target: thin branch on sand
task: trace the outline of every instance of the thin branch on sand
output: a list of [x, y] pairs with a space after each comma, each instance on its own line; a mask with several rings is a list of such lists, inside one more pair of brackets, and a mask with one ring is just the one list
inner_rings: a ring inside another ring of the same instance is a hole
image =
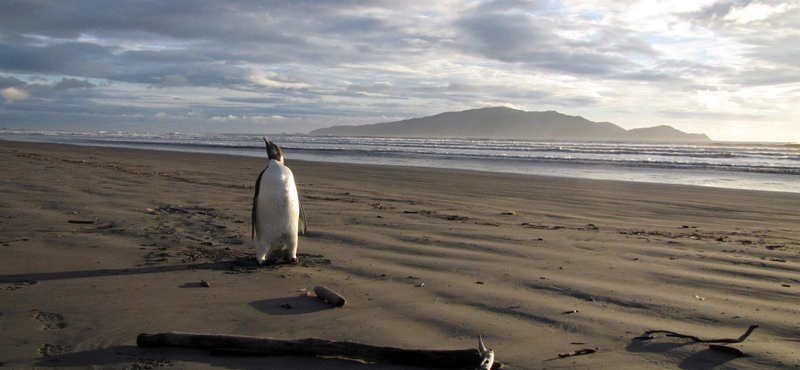
[[665, 333], [669, 337], [675, 337], [689, 339], [695, 342], [702, 343], [739, 343], [744, 341], [755, 329], [759, 327], [758, 325], [751, 325], [744, 334], [737, 338], [702, 339], [696, 336], [678, 333], [676, 332], [664, 330], [655, 330], [647, 331], [640, 336], [633, 339], [647, 340], [655, 338], [650, 334], [661, 333]]
[[558, 356], [560, 358], [583, 355], [594, 353], [598, 351], [600, 349], [596, 348], [588, 348], [584, 349], [563, 353], [559, 353]]

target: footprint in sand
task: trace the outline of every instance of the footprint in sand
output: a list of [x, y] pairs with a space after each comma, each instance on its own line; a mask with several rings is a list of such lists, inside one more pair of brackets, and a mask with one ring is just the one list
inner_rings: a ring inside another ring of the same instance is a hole
[[37, 281], [23, 280], [25, 281], [20, 281], [12, 283], [1, 290], [4, 290], [11, 291], [21, 289], [26, 286], [32, 285], [37, 283]]
[[132, 370], [141, 370], [152, 369], [162, 367], [172, 367], [173, 363], [169, 360], [165, 359], [138, 359], [140, 360], [125, 369]]
[[52, 330], [65, 328], [67, 325], [63, 321], [64, 319], [62, 315], [54, 313], [44, 312], [38, 312], [32, 316], [37, 321], [45, 322], [46, 323], [42, 328], [42, 330]]
[[49, 344], [46, 343], [41, 345], [39, 349], [39, 354], [42, 356], [52, 356], [62, 354], [70, 351], [71, 347], [67, 345]]

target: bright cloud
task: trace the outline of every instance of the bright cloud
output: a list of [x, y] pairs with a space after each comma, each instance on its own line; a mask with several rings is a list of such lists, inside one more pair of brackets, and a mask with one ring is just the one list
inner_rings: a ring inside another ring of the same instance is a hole
[[20, 101], [27, 100], [30, 96], [28, 92], [12, 87], [11, 87], [0, 90], [0, 94], [5, 100], [6, 104], [9, 104], [15, 101]]
[[784, 3], [774, 6], [757, 2], [755, 3], [751, 3], [743, 7], [735, 7], [722, 19], [740, 24], [746, 24], [752, 22], [761, 21], [769, 18], [774, 15], [784, 13], [794, 7]]
[[711, 110], [720, 110], [724, 109], [727, 110], [741, 107], [738, 103], [734, 102], [732, 94], [726, 92], [705, 90], [703, 91], [697, 91], [697, 100], [700, 105]]
[[303, 82], [298, 81], [294, 81], [288, 78], [287, 77], [271, 71], [263, 71], [257, 70], [252, 72], [246, 79], [251, 83], [262, 87], [273, 88], [297, 89], [310, 87], [309, 85]]

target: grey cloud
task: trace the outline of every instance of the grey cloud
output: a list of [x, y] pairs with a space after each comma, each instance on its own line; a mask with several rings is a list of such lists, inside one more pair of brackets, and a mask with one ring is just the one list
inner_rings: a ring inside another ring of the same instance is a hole
[[468, 39], [463, 41], [461, 47], [469, 47], [474, 48], [474, 52], [480, 53], [488, 57], [511, 62], [523, 61], [521, 56], [525, 54], [530, 55], [532, 51], [542, 51], [552, 46], [550, 41], [553, 37], [549, 32], [533, 23], [529, 16], [518, 14], [481, 14], [474, 16], [468, 16], [457, 21], [456, 25], [468, 35]]
[[274, 9], [265, 3], [242, 1], [194, 1], [182, 0], [158, 2], [106, 1], [101, 0], [75, 1], [9, 0], [0, 3], [0, 31], [46, 35], [52, 37], [73, 39], [85, 34], [101, 34], [113, 37], [124, 38], [148, 33], [181, 40], [191, 40], [199, 38], [221, 40], [243, 40], [295, 43], [299, 40], [282, 34], [267, 17], [248, 17], [243, 15], [253, 12], [269, 15]]
[[45, 73], [92, 77], [104, 77], [104, 71], [117, 68], [108, 62], [108, 58], [113, 60], [113, 56], [107, 48], [94, 44], [82, 42], [69, 42], [43, 46], [34, 46], [30, 44], [12, 44], [0, 41], [0, 70], [30, 73]]
[[606, 26], [598, 29], [598, 37], [593, 40], [586, 43], [586, 46], [595, 49], [599, 52], [608, 53], [621, 53], [623, 54], [634, 53], [655, 58], [663, 56], [663, 52], [654, 49], [652, 45], [645, 41], [640, 37], [629, 30]]
[[385, 21], [373, 17], [361, 16], [348, 16], [346, 17], [334, 17], [327, 22], [325, 26], [320, 30], [326, 33], [355, 34], [362, 36], [386, 30], [387, 25]]
[[690, 12], [682, 14], [682, 17], [695, 23], [708, 25], [714, 22], [723, 22], [722, 19], [728, 14], [732, 7], [737, 6], [742, 6], [753, 1], [751, 0], [731, 0], [727, 1], [722, 1], [713, 3], [694, 12]]
[[774, 14], [766, 19], [744, 24], [735, 23], [724, 18], [735, 8], [743, 8], [752, 4], [763, 4], [777, 6], [788, 2], [782, 1], [769, 1], [747, 0], [745, 1], [731, 1], [716, 3], [697, 12], [684, 15], [687, 19], [700, 26], [710, 28], [724, 37], [748, 45], [748, 49], [742, 49], [744, 57], [751, 61], [751, 65], [743, 71], [734, 73], [726, 73], [729, 82], [750, 86], [792, 83], [796, 83], [800, 67], [797, 62], [800, 58], [800, 39], [795, 35], [800, 29], [800, 7], [790, 7], [784, 12]]
[[[545, 17], [513, 12], [504, 13], [472, 14], [464, 17], [455, 23], [464, 33], [463, 38], [457, 42], [457, 47], [468, 52], [509, 63], [518, 63], [534, 69], [542, 69], [572, 74], [605, 76], [611, 78], [623, 75], [625, 80], [638, 75], [645, 77], [653, 73], [641, 72], [639, 67], [624, 55], [631, 52], [657, 58], [661, 54], [645, 41], [628, 31], [612, 28], [600, 29], [598, 37], [592, 40], [578, 41], [560, 37], [553, 31], [562, 26]], [[627, 71], [627, 74], [615, 74], [614, 71]]]
[[521, 10], [529, 12], [534, 12], [538, 10], [544, 9], [543, 2], [534, 0], [495, 0], [480, 3], [478, 7], [474, 12], [479, 14], [515, 11], [519, 11]]
[[[346, 8], [367, 8], [373, 4], [386, 5], [381, 2], [338, 2], [180, 1], [146, 3], [122, 1], [47, 2], [34, 0], [24, 1], [9, 0], [0, 4], [0, 69], [28, 73], [62, 74], [152, 84], [170, 74], [182, 74], [192, 85], [239, 84], [241, 79], [229, 79], [239, 63], [267, 64], [288, 63], [329, 66], [336, 63], [362, 62], [369, 58], [380, 60], [406, 42], [397, 39], [396, 27], [383, 20], [365, 15], [343, 15]], [[126, 44], [142, 44], [166, 44], [166, 49], [123, 50]], [[24, 38], [22, 34], [41, 35], [68, 40], [47, 40]], [[200, 70], [210, 70], [217, 78], [201, 82]], [[357, 54], [347, 49], [356, 50], [365, 45], [374, 49], [374, 54]], [[197, 73], [182, 71], [169, 65], [196, 69]], [[221, 73], [220, 62], [232, 67]], [[82, 42], [73, 41], [80, 36], [85, 36]]]
[[163, 77], [159, 83], [154, 85], [154, 87], [161, 88], [184, 87], [190, 86], [190, 81], [183, 76], [179, 74], [174, 74], [170, 75], [167, 75]]
[[755, 67], [742, 72], [729, 75], [724, 81], [730, 84], [746, 86], [772, 86], [788, 84], [796, 84], [800, 83], [800, 68], [787, 68], [777, 70], [773, 68]]
[[[800, 58], [800, 40], [796, 35], [784, 34], [770, 34], [766, 32], [759, 35], [749, 35], [739, 38], [742, 42], [751, 45], [752, 49], [745, 54], [753, 60], [758, 60], [773, 63], [783, 68], [797, 69]], [[794, 28], [800, 32], [800, 25]]]
[[[185, 48], [180, 50], [136, 50], [126, 51], [119, 54], [119, 58], [132, 62], [143, 63], [166, 63], [177, 64], [200, 63], [206, 63], [218, 60], [221, 55], [215, 55], [207, 53], [199, 53], [194, 49]], [[225, 55], [230, 55], [226, 53]]]
[[598, 99], [591, 97], [567, 97], [569, 98], [559, 99], [551, 102], [551, 104], [558, 105], [566, 107], [580, 107], [594, 105], [598, 103]]
[[760, 86], [771, 86], [800, 83], [800, 66], [797, 62], [800, 58], [800, 40], [795, 35], [800, 29], [800, 7], [791, 8], [782, 13], [777, 13], [767, 19], [745, 24], [740, 24], [723, 19], [734, 8], [742, 8], [753, 3], [767, 4], [777, 6], [784, 2], [741, 1], [718, 4], [693, 15], [692, 19], [700, 24], [706, 25], [730, 40], [738, 42], [747, 47], [741, 49], [741, 56], [747, 59], [749, 64], [735, 70], [731, 69], [721, 69], [713, 71], [721, 76], [725, 83], [743, 87]]
[[0, 41], [0, 70], [24, 73], [78, 76], [169, 87], [193, 85], [205, 86], [239, 84], [244, 83], [246, 73], [241, 67], [222, 65], [207, 57], [199, 57], [191, 53], [182, 55], [173, 51], [131, 53], [133, 52], [115, 53], [107, 47], [83, 42], [69, 42], [46, 46], [14, 45]]
[[[28, 73], [60, 74], [156, 85], [166, 80], [167, 76], [181, 74], [193, 86], [237, 86], [247, 81], [239, 66], [246, 63], [263, 65], [292, 63], [329, 66], [337, 63], [363, 61], [364, 57], [329, 42], [333, 32], [321, 32], [319, 37], [314, 36], [315, 29], [304, 26], [304, 19], [310, 19], [308, 14], [289, 17], [275, 15], [298, 11], [285, 2], [269, 6], [256, 2], [159, 2], [152, 4], [121, 2], [100, 2], [83, 4], [92, 12], [77, 12], [77, 2], [60, 2], [55, 11], [45, 13], [43, 3], [10, 1], [0, 6], [0, 70]], [[343, 22], [335, 26], [343, 31], [362, 22], [361, 29], [351, 30], [353, 35], [361, 35], [358, 31], [368, 28], [381, 29], [380, 22], [368, 19], [348, 21], [338, 17]], [[40, 39], [21, 36], [22, 32], [57, 37], [89, 36], [84, 42]], [[163, 44], [170, 47], [162, 49], [123, 50], [129, 44]], [[35, 17], [23, 25], [11, 19]], [[317, 39], [316, 44], [307, 42], [310, 35]], [[373, 58], [380, 58], [382, 54], [373, 54]], [[102, 38], [93, 44], [95, 36]]]
[[682, 80], [674, 74], [670, 73], [666, 73], [661, 71], [655, 70], [644, 70], [640, 71], [628, 73], [615, 73], [611, 74], [614, 79], [623, 80], [643, 81], [664, 82], [677, 82]]
[[0, 90], [11, 87], [14, 87], [25, 86], [27, 83], [16, 78], [12, 77], [6, 77], [0, 76]]
[[185, 65], [173, 64], [154, 64], [150, 65], [140, 65], [128, 71], [119, 71], [108, 77], [114, 80], [144, 84], [153, 87], [176, 87], [195, 86], [218, 87], [234, 88], [246, 83], [246, 76], [247, 72], [237, 67], [208, 64], [189, 64]]
[[219, 100], [230, 102], [240, 103], [255, 104], [275, 104], [280, 103], [284, 101], [284, 99], [276, 97], [270, 97], [248, 98], [236, 98], [224, 97]]
[[86, 80], [81, 80], [69, 78], [61, 78], [63, 80], [53, 86], [54, 90], [65, 90], [83, 88], [93, 88], [97, 86], [97, 85], [91, 83]]
[[360, 92], [375, 93], [379, 93], [388, 91], [392, 89], [393, 85], [389, 83], [376, 83], [378, 84], [366, 85], [356, 84], [348, 86], [347, 89], [349, 91]]
[[604, 55], [588, 52], [568, 52], [548, 51], [532, 54], [528, 54], [529, 60], [535, 61], [533, 66], [574, 74], [597, 75], [607, 75], [613, 72], [616, 67], [620, 67], [629, 63], [622, 57]]
[[483, 96], [488, 99], [492, 97], [512, 99], [534, 99], [538, 100], [551, 95], [552, 93], [539, 90], [528, 90], [510, 89], [506, 86], [498, 85], [459, 83], [461, 82], [453, 82], [445, 85], [425, 86], [416, 88], [415, 91], [428, 94], [432, 97], [443, 94], [454, 96]]
[[517, 91], [511, 90], [513, 91], [504, 92], [500, 94], [500, 96], [515, 99], [522, 99], [530, 101], [543, 101], [556, 100], [552, 98], [554, 93], [549, 91], [537, 90]]
[[42, 93], [40, 95], [56, 101], [45, 103], [42, 98], [36, 97], [23, 101], [16, 102], [0, 111], [0, 123], [6, 123], [16, 118], [25, 121], [25, 117], [30, 121], [32, 116], [38, 118], [32, 121], [39, 121], [38, 117], [43, 117], [51, 118], [60, 116], [65, 121], [70, 121], [70, 117], [92, 117], [89, 121], [106, 120], [140, 114], [145, 114], [149, 112], [149, 108], [138, 107], [121, 104], [97, 104], [83, 97], [67, 98], [55, 100], [53, 96]]
[[451, 83], [446, 86], [446, 91], [451, 92], [475, 92], [479, 91], [483, 89], [482, 87], [470, 84], [458, 83]]

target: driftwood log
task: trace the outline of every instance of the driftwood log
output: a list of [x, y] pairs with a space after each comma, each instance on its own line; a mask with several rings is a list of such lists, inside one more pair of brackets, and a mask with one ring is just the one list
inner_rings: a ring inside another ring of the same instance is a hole
[[[193, 348], [210, 350], [227, 349], [240, 354], [250, 353], [255, 354], [324, 356], [331, 357], [340, 357], [415, 366], [438, 368], [476, 368], [486, 363], [489, 356], [493, 361], [493, 353], [490, 349], [482, 353], [479, 349], [439, 350], [409, 349], [371, 345], [346, 341], [335, 341], [313, 338], [286, 340], [246, 336], [201, 334], [174, 332], [152, 334], [142, 333], [137, 338], [137, 346], [142, 347], [155, 347], [164, 346]], [[503, 365], [494, 362], [494, 369]], [[484, 348], [481, 340], [479, 345]]]

